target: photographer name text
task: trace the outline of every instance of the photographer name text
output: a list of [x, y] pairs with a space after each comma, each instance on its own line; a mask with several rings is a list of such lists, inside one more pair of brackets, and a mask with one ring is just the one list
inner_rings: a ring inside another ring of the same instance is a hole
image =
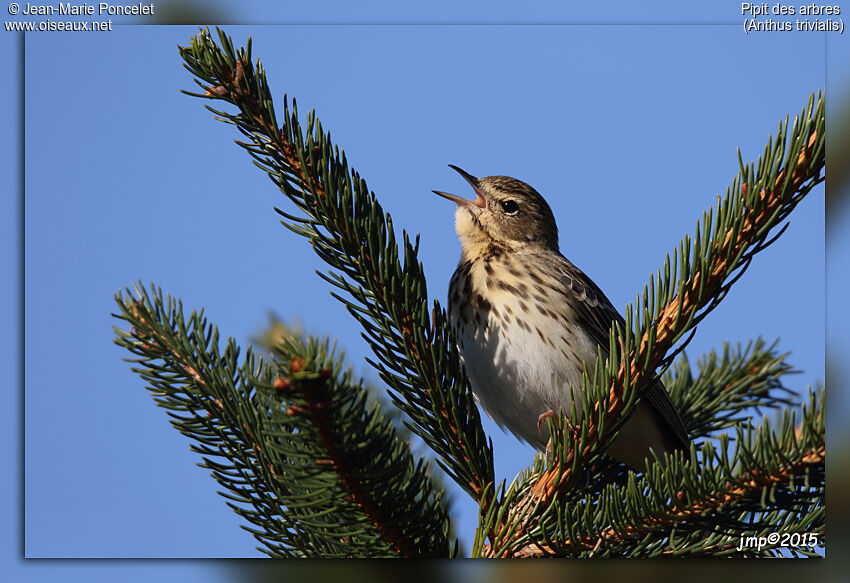
[[102, 2], [95, 4], [84, 3], [76, 4], [68, 2], [51, 5], [43, 5], [26, 3], [19, 14], [37, 16], [50, 16], [54, 15], [65, 16], [132, 16], [155, 15], [155, 8], [153, 3], [145, 4], [141, 3], [130, 5], [113, 4]]

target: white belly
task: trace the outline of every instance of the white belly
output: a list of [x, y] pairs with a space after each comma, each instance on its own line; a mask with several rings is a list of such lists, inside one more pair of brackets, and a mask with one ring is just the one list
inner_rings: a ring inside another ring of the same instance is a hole
[[569, 418], [574, 401], [577, 414], [582, 410], [581, 379], [585, 364], [591, 372], [596, 358], [596, 344], [576, 329], [568, 331], [563, 322], [540, 313], [534, 301], [521, 301], [514, 295], [502, 293], [488, 296], [494, 300], [482, 323], [474, 323], [474, 316], [463, 323], [457, 310], [452, 310], [452, 321], [456, 331], [460, 350], [474, 394], [487, 414], [501, 426], [539, 449], [544, 449], [549, 437], [545, 424], [538, 432], [538, 417], [544, 412], [562, 410]]

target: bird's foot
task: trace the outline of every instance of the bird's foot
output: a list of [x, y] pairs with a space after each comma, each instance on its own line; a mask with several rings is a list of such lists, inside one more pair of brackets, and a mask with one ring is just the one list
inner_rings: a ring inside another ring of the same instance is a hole
[[[549, 410], [539, 415], [537, 423], [538, 428], [538, 432], [542, 432], [543, 424], [550, 419], [558, 420], [558, 415], [553, 410]], [[566, 429], [573, 433], [577, 431], [577, 427], [573, 425], [569, 419], [565, 418], [563, 419]], [[545, 453], [547, 457], [551, 454], [551, 438], [550, 436], [545, 449]]]
[[542, 432], [542, 427], [545, 422], [550, 419], [557, 419], [557, 414], [553, 410], [549, 410], [539, 415], [537, 423], [538, 432]]
[[[537, 423], [538, 428], [538, 432], [542, 432], [542, 427], [545, 422], [550, 419], [558, 420], [558, 416], [553, 410], [549, 410], [539, 415]], [[574, 432], [577, 430], [577, 427], [571, 423], [569, 419], [564, 419], [565, 425], [569, 431]]]
[[[547, 420], [552, 419], [558, 419], [556, 414], [553, 410], [549, 410], [539, 415], [537, 423], [538, 432], [542, 433], [542, 429], [543, 425]], [[546, 458], [549, 458], [551, 453], [551, 436], [546, 445], [545, 450], [545, 454]]]

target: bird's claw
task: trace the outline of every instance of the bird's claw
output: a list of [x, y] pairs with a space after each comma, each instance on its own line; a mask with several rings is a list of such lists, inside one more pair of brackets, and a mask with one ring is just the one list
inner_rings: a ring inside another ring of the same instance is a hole
[[[538, 428], [538, 432], [542, 432], [543, 424], [550, 419], [558, 420], [558, 415], [553, 410], [549, 410], [539, 415], [537, 424]], [[570, 420], [565, 418], [564, 420], [565, 426], [570, 432], [575, 433], [577, 428]], [[545, 448], [545, 453], [548, 458], [551, 451], [551, 436]]]
[[[550, 419], [558, 419], [557, 414], [553, 410], [549, 410], [539, 415], [537, 423], [538, 428], [538, 432], [542, 432], [542, 427], [545, 422]], [[571, 423], [570, 419], [564, 419], [565, 426], [569, 431], [574, 432], [577, 430], [577, 427]]]
[[542, 427], [545, 422], [550, 419], [557, 419], [557, 415], [553, 410], [549, 410], [539, 415], [537, 423], [538, 432], [542, 432]]

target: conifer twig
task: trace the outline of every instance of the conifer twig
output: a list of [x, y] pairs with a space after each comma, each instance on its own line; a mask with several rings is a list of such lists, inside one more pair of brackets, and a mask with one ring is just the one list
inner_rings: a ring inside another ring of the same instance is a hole
[[287, 340], [278, 347], [282, 359], [273, 366], [254, 358], [250, 348], [240, 364], [236, 344], [229, 340], [223, 353], [218, 348], [218, 332], [196, 311], [186, 318], [179, 303], [155, 290], [150, 295], [141, 287], [115, 296], [121, 312], [115, 316], [131, 324], [129, 332], [116, 328], [116, 342], [138, 357], [130, 360], [160, 405], [167, 409], [175, 427], [193, 440], [192, 449], [204, 455], [203, 464], [227, 490], [228, 505], [255, 527], [244, 527], [265, 546], [261, 550], [272, 556], [359, 557], [394, 557], [451, 556], [448, 535], [450, 525], [441, 492], [434, 488], [423, 459], [415, 463], [408, 442], [398, 439], [390, 420], [373, 404], [360, 384], [351, 382], [351, 371], [340, 372], [341, 361], [325, 343]]
[[391, 221], [359, 175], [349, 168], [345, 156], [332, 142], [313, 113], [309, 114], [306, 131], [302, 131], [294, 101], [291, 113], [285, 97], [284, 124], [279, 127], [262, 65], [251, 63], [251, 43], [237, 51], [228, 37], [219, 30], [220, 48], [204, 30], [180, 51], [188, 68], [205, 93], [188, 95], [229, 102], [240, 110], [235, 115], [210, 108], [221, 120], [235, 125], [248, 141], [238, 142], [303, 214], [297, 215], [278, 209], [287, 228], [309, 239], [316, 253], [334, 269], [320, 276], [344, 292], [346, 297], [334, 294], [363, 327], [377, 360], [371, 361], [390, 388], [393, 402], [409, 416], [409, 426], [438, 454], [441, 467], [478, 502], [494, 482], [492, 448], [481, 427], [479, 414], [462, 369], [444, 311], [436, 300], [429, 311], [424, 272], [418, 257], [418, 240], [412, 244], [405, 232], [400, 250]]
[[[488, 547], [484, 556], [580, 556], [598, 552], [601, 548], [617, 557], [623, 544], [653, 536], [654, 540], [663, 542], [675, 528], [680, 532], [678, 544], [656, 545], [655, 549], [665, 555], [698, 556], [705, 554], [706, 542], [711, 535], [723, 534], [723, 523], [735, 523], [738, 535], [743, 529], [754, 530], [770, 525], [777, 531], [778, 525], [758, 520], [757, 515], [779, 510], [797, 512], [802, 508], [822, 503], [825, 455], [824, 391], [811, 394], [801, 423], [795, 427], [794, 416], [785, 415], [775, 432], [768, 423], [755, 430], [739, 431], [733, 462], [728, 461], [724, 452], [729, 440], [722, 439], [718, 450], [709, 442], [704, 444], [702, 460], [672, 459], [663, 471], [656, 468], [640, 479], [631, 474], [628, 486], [607, 485], [603, 491], [575, 499], [559, 508], [557, 515], [545, 517], [549, 529], [560, 523], [573, 524], [573, 534], [566, 538], [550, 538], [532, 529], [524, 530], [512, 546]], [[618, 510], [608, 509], [605, 500], [633, 497], [637, 492], [644, 510], [625, 516]], [[672, 484], [682, 484], [666, 498], [670, 476], [677, 476]], [[816, 523], [807, 527], [823, 535], [823, 528]], [[734, 517], [742, 514], [749, 517], [747, 524]]]

